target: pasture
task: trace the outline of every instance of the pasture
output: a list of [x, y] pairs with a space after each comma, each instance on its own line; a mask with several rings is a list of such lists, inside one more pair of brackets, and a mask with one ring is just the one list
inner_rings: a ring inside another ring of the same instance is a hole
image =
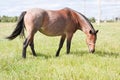
[[97, 42], [96, 45], [96, 52], [93, 54], [88, 53], [88, 48], [85, 41], [86, 37], [84, 33], [80, 31], [77, 31], [74, 35], [71, 45], [71, 52], [68, 56], [66, 53], [66, 42], [65, 42], [60, 54], [60, 56], [56, 58], [55, 55], [59, 43], [60, 37], [48, 37], [38, 32], [35, 36], [35, 49], [38, 56], [34, 58], [29, 47], [27, 50], [27, 56], [24, 60], [21, 56], [22, 48], [24, 39], [20, 39], [18, 36], [15, 40], [10, 41], [3, 38], [7, 36], [12, 32], [15, 27], [15, 23], [0, 23], [0, 80], [120, 80], [120, 22], [115, 22], [117, 23], [101, 23], [100, 27], [95, 24], [93, 24], [95, 28], [95, 29], [99, 29]]

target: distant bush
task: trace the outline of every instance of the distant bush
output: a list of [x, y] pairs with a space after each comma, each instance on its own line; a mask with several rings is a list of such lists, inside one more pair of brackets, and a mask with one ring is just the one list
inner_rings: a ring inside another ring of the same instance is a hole
[[89, 18], [89, 21], [93, 23], [97, 22], [95, 21], [97, 20], [93, 17]]
[[5, 15], [1, 17], [0, 15], [0, 22], [16, 22], [18, 18], [17, 16], [12, 17], [6, 16]]

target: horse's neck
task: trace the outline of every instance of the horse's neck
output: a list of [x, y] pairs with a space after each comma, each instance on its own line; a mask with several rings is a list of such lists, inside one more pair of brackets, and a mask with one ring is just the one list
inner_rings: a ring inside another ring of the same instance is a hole
[[78, 26], [81, 31], [82, 31], [87, 35], [88, 35], [90, 30], [91, 30], [91, 28], [87, 21], [83, 19], [79, 21], [79, 26]]
[[89, 31], [94, 27], [91, 27], [91, 25], [86, 17], [80, 13], [79, 13], [75, 11], [71, 10], [70, 12], [73, 20], [77, 25], [77, 28], [81, 30], [82, 31], [87, 35], [89, 34]]
[[89, 26], [85, 26], [87, 25], [83, 26], [85, 25], [81, 26], [81, 31], [82, 31], [86, 34], [88, 34], [91, 29], [90, 30]]
[[91, 28], [94, 28], [90, 26], [92, 26], [86, 18], [86, 17], [83, 16], [79, 14], [78, 16], [79, 16], [78, 20], [79, 24], [78, 26], [81, 31], [83, 31], [87, 36], [89, 34], [90, 30], [95, 30]]

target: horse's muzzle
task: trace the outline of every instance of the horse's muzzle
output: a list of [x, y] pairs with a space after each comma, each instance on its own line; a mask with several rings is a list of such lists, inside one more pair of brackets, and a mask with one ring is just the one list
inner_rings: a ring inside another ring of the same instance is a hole
[[89, 50], [90, 53], [94, 53], [95, 51], [95, 49], [91, 50]]

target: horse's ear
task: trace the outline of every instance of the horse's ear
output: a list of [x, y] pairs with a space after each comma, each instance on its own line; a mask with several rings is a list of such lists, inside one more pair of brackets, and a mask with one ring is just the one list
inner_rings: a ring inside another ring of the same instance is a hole
[[92, 34], [94, 33], [90, 30], [89, 33]]
[[95, 34], [96, 33], [97, 34], [99, 30], [96, 30]]

